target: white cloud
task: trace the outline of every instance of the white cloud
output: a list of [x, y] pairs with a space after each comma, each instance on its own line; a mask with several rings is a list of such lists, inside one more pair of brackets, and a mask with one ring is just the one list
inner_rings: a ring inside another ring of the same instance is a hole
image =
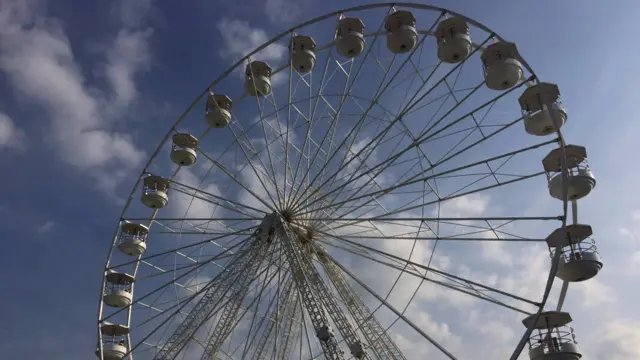
[[[58, 152], [62, 160], [79, 170], [88, 171], [108, 191], [127, 175], [129, 170], [139, 167], [146, 155], [134, 141], [130, 134], [111, 131], [111, 124], [115, 119], [108, 117], [116, 110], [130, 104], [137, 97], [133, 78], [149, 61], [146, 44], [150, 31], [121, 31], [109, 48], [106, 62], [107, 76], [111, 89], [97, 89], [89, 85], [83, 74], [83, 69], [76, 59], [70, 39], [66, 36], [62, 22], [43, 13], [39, 2], [7, 0], [0, 3], [0, 69], [7, 75], [17, 92], [28, 102], [44, 109], [43, 118], [50, 120], [50, 143]], [[113, 92], [111, 96], [104, 93]]]
[[634, 251], [631, 256], [630, 259], [630, 268], [632, 272], [636, 273], [640, 272], [640, 251]]
[[[174, 192], [175, 195], [172, 199], [171, 209], [173, 214], [178, 217], [189, 218], [214, 218], [216, 211], [221, 209], [211, 202], [191, 196]], [[177, 173], [175, 180], [182, 184], [198, 189], [209, 194], [220, 196], [220, 192], [217, 186], [213, 182], [203, 183], [202, 178], [199, 177], [192, 171], [184, 167]], [[207, 198], [200, 193], [199, 196]], [[211, 226], [206, 227], [211, 229]]]
[[[481, 334], [486, 335], [499, 339], [499, 342], [508, 342], [516, 337], [514, 329], [503, 322], [493, 313], [486, 313], [475, 309], [468, 312], [468, 317], [466, 321], [466, 324], [470, 330]], [[482, 324], [481, 327], [477, 325]]]
[[[223, 40], [224, 46], [218, 53], [221, 58], [234, 63], [250, 53], [263, 44], [271, 39], [271, 38], [264, 29], [252, 27], [247, 21], [225, 19], [220, 20], [217, 24], [217, 28], [221, 35]], [[279, 67], [288, 53], [288, 47], [282, 44], [277, 42], [268, 46], [252, 56], [252, 60], [264, 61], [274, 70]], [[286, 81], [287, 77], [282, 71], [272, 75], [271, 81], [272, 87], [282, 84]], [[240, 66], [235, 69], [234, 74], [244, 76], [244, 66]]]
[[631, 242], [635, 244], [640, 242], [640, 211], [637, 210], [632, 212], [631, 217], [632, 221], [629, 225], [621, 227], [618, 229], [619, 234], [626, 238]]
[[133, 31], [126, 29], [122, 29], [118, 34], [113, 43], [112, 47], [108, 53], [108, 63], [106, 67], [106, 76], [114, 92], [114, 96], [113, 103], [116, 108], [121, 109], [126, 107], [137, 98], [137, 91], [134, 79], [135, 74], [141, 70], [146, 70], [149, 68], [150, 54], [148, 47], [148, 40], [153, 33], [152, 29], [147, 29], [139, 31]]
[[0, 112], [0, 151], [4, 148], [10, 148], [15, 149], [24, 146], [25, 135], [23, 131], [17, 127], [11, 118], [7, 114]]
[[132, 28], [138, 27], [144, 24], [144, 22], [149, 13], [153, 11], [153, 0], [138, 0], [134, 1], [121, 1], [115, 8], [117, 16], [125, 27]]
[[416, 342], [406, 338], [406, 337], [401, 334], [395, 334], [394, 341], [405, 357], [414, 358], [418, 359], [419, 358], [423, 358], [427, 356], [428, 350], [428, 346], [415, 346]]
[[614, 289], [600, 281], [598, 278], [593, 278], [586, 281], [574, 284], [571, 285], [577, 288], [576, 290], [581, 293], [581, 300], [582, 306], [588, 309], [593, 308], [600, 307], [604, 305], [616, 302], [616, 295]]
[[414, 320], [415, 324], [417, 325], [427, 333], [429, 334], [433, 334], [435, 340], [442, 343], [448, 343], [456, 348], [460, 343], [459, 338], [452, 333], [448, 325], [444, 323], [439, 323], [433, 320], [432, 316], [425, 312], [420, 312], [418, 316]]
[[595, 345], [598, 350], [591, 354], [593, 359], [602, 360], [615, 360], [640, 359], [640, 324], [622, 320], [617, 320], [612, 322], [603, 324], [604, 326], [601, 330], [597, 331], [597, 336], [594, 337]]
[[43, 234], [47, 233], [53, 229], [53, 228], [56, 224], [54, 221], [50, 220], [47, 221], [37, 227], [37, 229], [36, 229], [39, 234]]
[[485, 212], [489, 203], [489, 199], [487, 196], [476, 193], [459, 197], [446, 201], [441, 204], [440, 213], [440, 217], [471, 217], [478, 216]]
[[[456, 355], [461, 351], [462, 339], [452, 331], [449, 325], [434, 318], [434, 312], [425, 311], [422, 306], [411, 305], [407, 310], [405, 316], [415, 325], [448, 351]], [[398, 320], [390, 330], [389, 334], [406, 359], [421, 359], [425, 358], [434, 359], [449, 359], [423, 337], [402, 320]], [[382, 317], [378, 312], [375, 316], [379, 319]]]
[[[218, 22], [217, 27], [223, 39], [224, 47], [219, 51], [219, 55], [224, 59], [235, 61], [245, 56], [270, 39], [266, 31], [260, 28], [253, 28], [247, 21], [223, 19]], [[254, 56], [256, 60], [267, 61], [275, 61], [280, 60], [287, 54], [287, 47], [279, 43], [275, 43], [270, 45]]]
[[271, 23], [279, 25], [289, 24], [298, 19], [302, 13], [302, 3], [299, 1], [277, 0], [266, 0], [264, 7], [265, 12]]

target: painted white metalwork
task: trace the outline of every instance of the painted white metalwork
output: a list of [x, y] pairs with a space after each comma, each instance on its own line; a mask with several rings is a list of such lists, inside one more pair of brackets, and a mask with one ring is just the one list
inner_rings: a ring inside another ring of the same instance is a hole
[[[227, 293], [226, 291], [220, 291], [220, 287], [225, 287], [228, 291], [230, 285], [234, 284], [237, 280], [241, 278], [244, 269], [248, 268], [252, 269], [252, 265], [260, 256], [262, 248], [262, 242], [253, 240], [241, 256], [236, 256], [226, 271], [220, 274], [206, 285], [203, 295], [197, 303], [175, 330], [169, 339], [154, 357], [154, 359], [174, 359], [184, 348], [189, 340], [204, 323], [213, 313], [217, 309], [221, 308], [222, 301]], [[227, 272], [232, 276], [225, 276]], [[248, 274], [253, 277], [256, 274]]]
[[[317, 272], [309, 260], [305, 259], [307, 255], [299, 249], [295, 233], [290, 229], [289, 225], [284, 223], [278, 218], [275, 225], [277, 236], [281, 239], [286, 258], [290, 266], [295, 284], [301, 295], [303, 303], [312, 321], [325, 355], [329, 359], [344, 359], [344, 355], [338, 344], [328, 321], [330, 317], [338, 327], [346, 341], [348, 346], [359, 343], [359, 339], [333, 298], [328, 297], [329, 293]], [[358, 355], [362, 358], [365, 354], [351, 354]]]
[[[249, 287], [258, 271], [265, 261], [273, 251], [273, 246], [269, 246], [268, 242], [261, 242], [262, 246], [257, 256], [253, 258], [247, 269], [239, 274], [235, 281], [226, 288], [229, 299], [223, 309], [220, 310], [221, 314], [208, 339], [203, 353], [201, 357], [202, 360], [208, 360], [213, 358], [230, 334], [239, 318], [237, 318], [244, 299], [249, 292]], [[265, 239], [256, 237], [259, 242]]]
[[[455, 355], [412, 320], [412, 298], [397, 309], [388, 300], [401, 276], [413, 277], [525, 315], [527, 330], [510, 358], [515, 360], [529, 341], [541, 341], [530, 346], [535, 359], [567, 359], [574, 342], [552, 339], [563, 331], [557, 321], [554, 335], [531, 335], [539, 320], [550, 316], [544, 311], [554, 277], [565, 280], [556, 306], [560, 312], [570, 283], [594, 277], [603, 265], [590, 237], [566, 235], [578, 228], [576, 200], [591, 192], [596, 182], [586, 164], [586, 150], [566, 144], [560, 131], [567, 118], [556, 85], [540, 82], [514, 46], [481, 24], [454, 12], [420, 4], [375, 4], [355, 7], [316, 18], [271, 39], [227, 70], [181, 115], [147, 163], [134, 191], [142, 191], [142, 205], [128, 199], [106, 263], [99, 308], [98, 357], [102, 359], [131, 358], [179, 359], [183, 357], [275, 359], [306, 358], [345, 359], [344, 350], [357, 359], [406, 359], [378, 318], [380, 311], [365, 306], [373, 300], [446, 358], [456, 360]], [[371, 243], [377, 240], [422, 242], [461, 241], [547, 242], [553, 258], [545, 293], [532, 300], [443, 271], [426, 262], [420, 263], [413, 252], [399, 256]], [[551, 195], [563, 201], [557, 213], [523, 216], [518, 207], [507, 217], [465, 217], [455, 212], [440, 213], [441, 206], [456, 200], [546, 174]], [[536, 225], [553, 220], [562, 222], [556, 234], [516, 235], [523, 222]], [[516, 124], [524, 119], [526, 133], [541, 136], [555, 132], [557, 137], [524, 147], [511, 140], [527, 134]], [[543, 160], [544, 173], [530, 161], [536, 148], [558, 147]], [[179, 166], [167, 171], [166, 158], [156, 156], [172, 141], [171, 160]], [[128, 330], [116, 336], [101, 328], [112, 320]], [[206, 127], [190, 112], [204, 100]], [[366, 266], [372, 276], [362, 279], [350, 266]], [[508, 114], [516, 106], [514, 97], [527, 85], [518, 102], [523, 113]], [[363, 19], [380, 23], [371, 33], [365, 33]], [[245, 67], [244, 90], [234, 90], [242, 80], [233, 76]], [[182, 128], [203, 130], [195, 135], [175, 133]], [[484, 69], [466, 65], [470, 61], [481, 61]], [[574, 225], [567, 225], [569, 203]], [[167, 207], [170, 185], [174, 206]], [[517, 162], [517, 176], [508, 169]], [[386, 296], [375, 291], [386, 287]], [[156, 245], [146, 248], [150, 237]], [[350, 282], [360, 285], [357, 293]]]
[[[378, 321], [371, 310], [368, 308], [360, 296], [354, 291], [345, 275], [326, 257], [326, 250], [316, 245], [316, 255], [336, 289], [342, 299], [351, 315], [360, 326], [361, 331], [370, 345], [372, 350], [376, 353], [378, 359], [385, 359], [402, 360], [406, 359], [400, 350]], [[363, 349], [354, 349], [353, 353], [360, 353]]]

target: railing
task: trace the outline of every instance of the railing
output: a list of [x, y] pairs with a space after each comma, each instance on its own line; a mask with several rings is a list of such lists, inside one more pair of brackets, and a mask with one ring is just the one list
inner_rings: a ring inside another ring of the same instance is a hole
[[[583, 176], [591, 173], [590, 168], [585, 158], [585, 160], [579, 164], [575, 167], [567, 169], [569, 178], [577, 176]], [[562, 176], [562, 172], [559, 171], [557, 172], [554, 171], [547, 174], [548, 179], [549, 183], [558, 176]]]
[[123, 336], [104, 336], [104, 334], [102, 339], [103, 345], [110, 344], [125, 346], [126, 346], [126, 338]]
[[573, 328], [568, 326], [555, 328], [550, 331], [540, 331], [530, 337], [529, 342], [530, 350], [538, 350], [542, 349], [544, 353], [562, 352], [562, 344], [577, 344], [573, 330]]
[[163, 185], [157, 184], [156, 184], [152, 186], [144, 186], [143, 188], [143, 192], [145, 195], [149, 195], [159, 193], [159, 192], [166, 193], [168, 187]]
[[176, 151], [189, 150], [191, 149], [192, 151], [194, 148], [194, 146], [190, 146], [185, 144], [179, 144], [173, 143], [172, 146], [172, 151]]
[[110, 295], [122, 290], [122, 291], [131, 292], [131, 284], [129, 283], [123, 283], [119, 284], [115, 283], [107, 282], [107, 286], [105, 286], [104, 295]]
[[[558, 98], [552, 105], [552, 109], [550, 110], [560, 110], [565, 111], [565, 108], [560, 98]], [[546, 110], [542, 109], [538, 109], [533, 111], [523, 110], [522, 112], [525, 117], [532, 117]]]
[[[594, 238], [590, 237], [579, 243], [574, 244], [570, 246], [566, 246], [561, 249], [561, 255], [566, 262], [577, 260], [581, 260], [584, 253], [598, 253]], [[556, 248], [550, 249], [550, 254], [551, 258], [554, 258]]]
[[121, 232], [119, 236], [119, 244], [125, 242], [146, 242], [146, 241], [148, 234], [146, 233], [137, 233]]

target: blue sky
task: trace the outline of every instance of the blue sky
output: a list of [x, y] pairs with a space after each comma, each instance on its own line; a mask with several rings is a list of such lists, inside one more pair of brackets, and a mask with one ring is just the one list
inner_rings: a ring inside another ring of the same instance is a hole
[[[174, 2], [22, 1], [0, 0], [0, 167], [4, 174], [0, 196], [0, 229], [4, 243], [0, 264], [4, 314], [0, 327], [0, 352], [8, 358], [23, 359], [58, 358], [81, 359], [94, 351], [96, 311], [102, 271], [114, 228], [137, 174], [175, 119], [192, 100], [239, 55], [298, 22], [342, 7], [339, 1], [282, 0], [235, 2], [208, 1]], [[631, 159], [640, 127], [633, 116], [637, 101], [635, 85], [640, 79], [633, 60], [639, 50], [631, 44], [640, 27], [634, 16], [638, 6], [632, 1], [618, 0], [616, 6], [594, 1], [532, 2], [496, 1], [487, 2], [461, 1], [432, 2], [485, 23], [502, 36], [518, 44], [521, 53], [541, 79], [559, 84], [570, 118], [563, 131], [569, 142], [587, 147], [590, 163], [598, 180], [597, 190], [580, 204], [580, 219], [592, 225], [606, 266], [596, 280], [573, 287], [566, 305], [574, 315], [577, 336], [589, 359], [627, 359], [640, 357], [640, 315], [633, 305], [638, 295], [638, 271], [640, 267], [640, 207], [632, 190], [637, 172]], [[233, 27], [246, 40], [234, 48], [227, 39]], [[617, 353], [605, 355], [609, 347], [617, 348]]]

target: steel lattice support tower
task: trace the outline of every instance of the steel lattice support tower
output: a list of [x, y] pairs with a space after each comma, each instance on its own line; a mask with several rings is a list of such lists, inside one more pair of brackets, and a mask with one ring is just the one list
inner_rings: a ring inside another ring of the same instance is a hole
[[[290, 226], [278, 218], [276, 222], [276, 232], [282, 242], [284, 252], [292, 272], [296, 285], [316, 331], [319, 336], [324, 332], [328, 333], [329, 325], [327, 317], [321, 306], [324, 305], [330, 317], [342, 335], [354, 356], [359, 359], [368, 358], [357, 335], [340, 307], [330, 293], [316, 269], [309, 258], [310, 254], [306, 256], [300, 243], [297, 239], [297, 235]], [[327, 359], [344, 359], [343, 354], [339, 347], [335, 338], [332, 334], [324, 334], [320, 342]], [[320, 299], [320, 303], [315, 300]]]
[[325, 328], [328, 336], [323, 340], [319, 340], [326, 358], [329, 360], [344, 360], [343, 352], [340, 349], [335, 337], [328, 333], [329, 325], [328, 319], [322, 308], [321, 304], [317, 301], [318, 297], [308, 281], [305, 279], [303, 267], [304, 260], [300, 259], [301, 252], [295, 242], [296, 241], [283, 226], [281, 222], [278, 223], [278, 236], [282, 242], [284, 253], [292, 271], [295, 284], [317, 334]]
[[[262, 336], [259, 340], [254, 353], [252, 357], [253, 360], [258, 360], [270, 357], [268, 355], [262, 356], [269, 342], [271, 334], [273, 330], [278, 325], [277, 322], [278, 318], [276, 315], [276, 318], [262, 334]], [[293, 287], [293, 283], [291, 279], [292, 278], [288, 278], [283, 291], [284, 296], [284, 300], [279, 302], [276, 310], [277, 314], [284, 313], [287, 307], [291, 305], [288, 301], [290, 297], [290, 294], [295, 294]]]
[[[264, 251], [262, 243], [255, 238], [251, 238], [248, 246], [244, 248], [242, 253], [236, 256], [227, 267], [227, 269], [219, 274], [206, 285], [207, 288], [202, 297], [176, 329], [169, 339], [153, 359], [157, 360], [171, 360], [175, 359], [200, 327], [205, 322], [209, 319], [228, 293], [231, 285], [242, 276], [243, 271], [250, 267], [261, 255], [261, 251]], [[221, 291], [220, 288], [226, 288], [226, 291]], [[251, 277], [256, 274], [250, 274]]]
[[326, 251], [318, 245], [316, 245], [316, 253], [317, 257], [335, 288], [347, 307], [349, 311], [360, 328], [366, 339], [379, 359], [406, 360], [406, 359], [400, 350], [389, 336], [359, 295], [353, 289], [341, 270], [336, 266], [325, 255]]
[[[231, 296], [229, 300], [221, 311], [221, 315], [216, 324], [207, 342], [201, 359], [205, 360], [214, 359], [214, 356], [218, 350], [232, 331], [244, 299], [249, 291], [253, 278], [265, 260], [272, 251], [262, 249], [254, 259], [254, 260], [230, 285]], [[269, 250], [273, 250], [272, 246]]]
[[[299, 323], [301, 313], [297, 311], [298, 309], [298, 294], [295, 292], [291, 292], [288, 297], [287, 302], [290, 304], [285, 309], [284, 317], [282, 316], [284, 333], [283, 334], [283, 340], [281, 345], [277, 350], [276, 359], [286, 360], [293, 346], [293, 342], [297, 336], [292, 333], [295, 324]], [[299, 326], [295, 328], [296, 335], [299, 330]]]

